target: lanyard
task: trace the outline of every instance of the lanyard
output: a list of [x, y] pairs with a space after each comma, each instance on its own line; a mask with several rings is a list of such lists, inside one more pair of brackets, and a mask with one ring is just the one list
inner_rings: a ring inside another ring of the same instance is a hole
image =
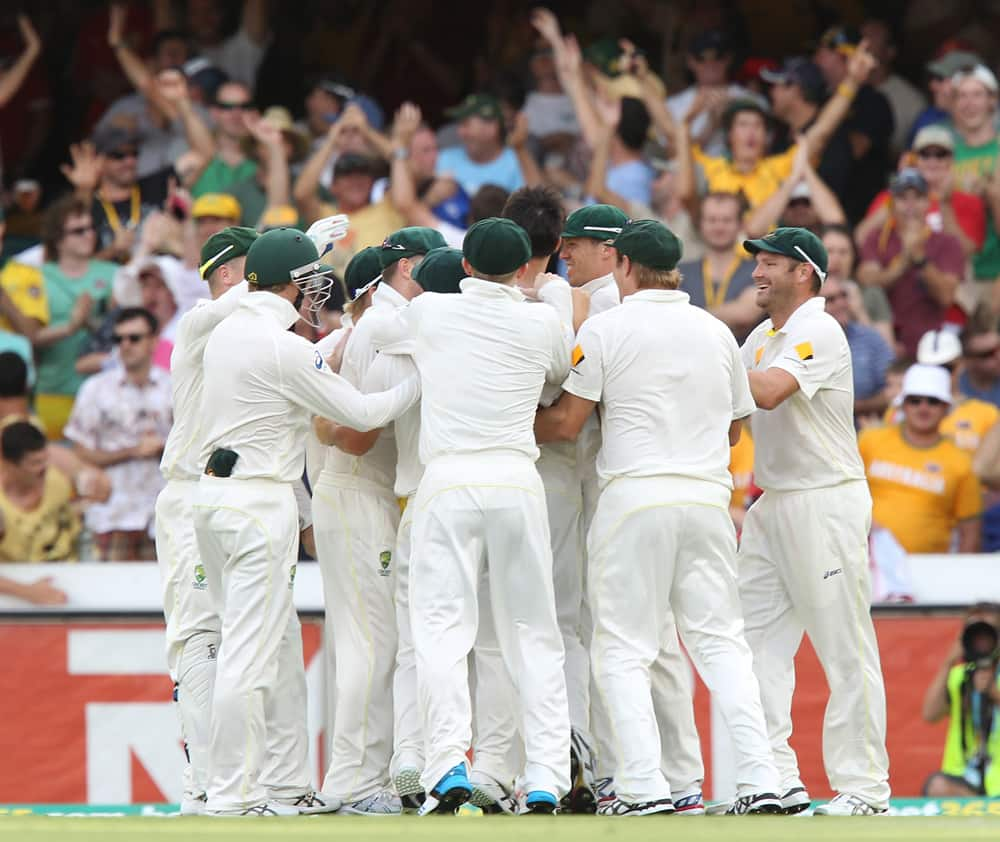
[[702, 268], [705, 305], [707, 309], [715, 308], [725, 301], [731, 280], [742, 261], [738, 255], [734, 255], [716, 289], [711, 276], [711, 265], [708, 257], [703, 258]]
[[[140, 220], [140, 211], [141, 207], [140, 192], [137, 185], [132, 185], [130, 197], [130, 208], [129, 229], [136, 228]], [[114, 205], [101, 196], [100, 201], [109, 225], [113, 233], [117, 233], [122, 227], [119, 215]]]

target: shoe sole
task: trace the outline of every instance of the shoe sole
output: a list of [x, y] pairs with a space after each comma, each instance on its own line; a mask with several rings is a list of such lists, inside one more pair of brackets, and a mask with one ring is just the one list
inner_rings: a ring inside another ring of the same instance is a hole
[[551, 815], [555, 814], [558, 805], [547, 802], [533, 802], [526, 805], [526, 814], [541, 815]]
[[764, 804], [747, 811], [746, 815], [775, 815], [784, 813], [783, 809], [780, 804]]
[[453, 815], [456, 810], [471, 799], [472, 794], [472, 790], [461, 787], [454, 787], [439, 796], [433, 796], [438, 802], [433, 809], [429, 810], [424, 815], [438, 814], [445, 815]]
[[414, 769], [407, 769], [399, 772], [395, 777], [393, 782], [397, 795], [401, 798], [407, 796], [420, 795], [424, 794], [424, 790], [420, 782], [420, 773]]
[[784, 815], [795, 815], [803, 812], [809, 808], [811, 801], [808, 801], [804, 803], [787, 806], [782, 806], [781, 811]]

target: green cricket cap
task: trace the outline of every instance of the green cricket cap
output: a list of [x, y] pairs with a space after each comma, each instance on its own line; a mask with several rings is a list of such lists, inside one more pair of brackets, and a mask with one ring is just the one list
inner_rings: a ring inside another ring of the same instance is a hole
[[474, 93], [469, 95], [459, 104], [445, 111], [446, 116], [451, 119], [461, 120], [471, 116], [477, 116], [486, 120], [495, 120], [503, 123], [503, 113], [498, 99], [490, 94], [482, 93]]
[[201, 277], [205, 279], [217, 268], [230, 260], [247, 254], [253, 243], [257, 240], [259, 235], [253, 228], [233, 226], [224, 229], [214, 234], [207, 239], [201, 248], [199, 272]]
[[592, 43], [583, 50], [583, 59], [593, 65], [604, 74], [611, 77], [618, 77], [622, 71], [620, 61], [622, 50], [617, 39], [608, 37]]
[[347, 264], [344, 274], [344, 280], [350, 300], [355, 300], [382, 277], [382, 267], [380, 259], [380, 249], [375, 247], [366, 247], [355, 254]]
[[632, 261], [655, 270], [673, 270], [682, 256], [682, 244], [678, 237], [659, 221], [646, 219], [628, 222], [611, 245], [621, 254], [628, 256]]
[[248, 249], [245, 270], [246, 280], [260, 287], [272, 287], [291, 282], [303, 275], [322, 272], [325, 268], [320, 263], [316, 246], [305, 233], [295, 228], [276, 228], [261, 234]]
[[387, 268], [401, 259], [427, 254], [432, 249], [446, 246], [446, 241], [438, 230], [427, 227], [414, 226], [400, 229], [392, 233], [384, 240], [379, 249], [379, 255], [382, 270]]
[[468, 275], [463, 266], [464, 255], [461, 250], [445, 246], [433, 249], [427, 253], [413, 271], [412, 276], [426, 292], [455, 293], [460, 292], [460, 282]]
[[561, 235], [563, 239], [585, 237], [605, 241], [610, 241], [620, 234], [622, 230], [628, 222], [628, 218], [622, 210], [614, 206], [605, 204], [595, 204], [582, 207], [571, 213], [564, 224], [564, 229]]
[[531, 249], [529, 237], [522, 227], [511, 220], [497, 217], [489, 217], [476, 223], [467, 230], [463, 243], [463, 254], [470, 265], [480, 272], [488, 275], [497, 276], [510, 274], [528, 262], [531, 257]]
[[809, 230], [797, 227], [780, 227], [762, 238], [743, 241], [743, 248], [748, 252], [755, 255], [762, 251], [786, 256], [801, 262], [806, 262], [813, 266], [821, 280], [825, 280], [828, 263], [827, 252], [821, 240]]

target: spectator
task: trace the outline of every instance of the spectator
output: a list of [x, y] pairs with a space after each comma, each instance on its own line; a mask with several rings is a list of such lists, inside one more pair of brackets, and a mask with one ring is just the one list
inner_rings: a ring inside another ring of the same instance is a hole
[[74, 397], [84, 379], [74, 371], [74, 363], [88, 337], [87, 324], [92, 317], [99, 317], [106, 307], [111, 295], [113, 278], [117, 268], [114, 264], [92, 258], [97, 240], [89, 204], [69, 195], [55, 203], [46, 214], [43, 238], [46, 260], [42, 269], [48, 318], [35, 321], [31, 339], [36, 349], [38, 363], [37, 408], [50, 439], [58, 439], [69, 416]]
[[77, 559], [77, 540], [80, 530], [80, 519], [72, 504], [76, 496], [72, 483], [62, 472], [50, 466], [45, 434], [29, 421], [14, 421], [3, 426], [0, 435], [0, 549], [0, 562], [36, 562], [69, 561]]
[[862, 287], [853, 280], [854, 276], [856, 255], [853, 238], [847, 226], [825, 226], [821, 238], [828, 255], [827, 277], [841, 281], [848, 293], [848, 300], [853, 318], [860, 323], [872, 327], [879, 332], [891, 349], [895, 346], [891, 308], [884, 290], [880, 287]]
[[524, 179], [515, 151], [504, 145], [504, 125], [499, 101], [490, 94], [470, 94], [463, 102], [446, 112], [448, 117], [459, 120], [458, 134], [462, 145], [441, 150], [438, 156], [437, 173], [454, 178], [466, 193], [471, 196], [484, 184], [495, 184], [510, 192], [524, 185]]
[[687, 46], [686, 65], [694, 79], [694, 84], [667, 98], [667, 106], [675, 121], [689, 123], [693, 141], [709, 156], [723, 156], [726, 151], [726, 140], [722, 127], [722, 117], [728, 103], [736, 99], [756, 100], [762, 107], [766, 104], [763, 99], [746, 88], [729, 81], [728, 77], [733, 59], [732, 47], [725, 33], [719, 30], [709, 30], [695, 36]]
[[903, 169], [892, 183], [892, 206], [887, 220], [880, 230], [871, 231], [862, 246], [857, 279], [864, 285], [883, 287], [886, 291], [893, 311], [896, 338], [905, 356], [914, 357], [920, 337], [927, 331], [941, 327], [955, 302], [958, 285], [965, 272], [965, 261], [959, 239], [945, 233], [932, 231], [926, 223], [929, 200], [927, 182], [916, 169]]
[[973, 275], [977, 283], [971, 288], [976, 302], [987, 300], [992, 290], [991, 283], [1000, 276], [1000, 238], [997, 231], [997, 225], [1000, 218], [1000, 170], [995, 167], [1000, 148], [996, 123], [998, 82], [993, 73], [983, 65], [978, 65], [971, 70], [957, 73], [951, 80], [955, 93], [952, 115], [956, 135], [954, 153], [954, 183], [957, 188], [983, 197], [988, 212], [985, 244], [973, 260]]
[[[183, 312], [178, 308], [179, 282], [178, 275], [183, 269], [175, 258], [166, 256], [149, 259], [139, 269], [137, 275], [138, 282], [141, 289], [142, 307], [152, 314], [158, 327], [155, 347], [152, 359], [153, 364], [164, 370], [169, 371], [177, 324]], [[119, 343], [117, 337], [121, 334], [115, 332], [112, 342]], [[115, 320], [116, 328], [121, 314]]]
[[853, 157], [849, 187], [842, 197], [842, 203], [849, 219], [853, 222], [861, 219], [883, 181], [886, 172], [890, 170], [889, 145], [894, 129], [892, 112], [887, 99], [867, 82], [874, 68], [873, 60], [864, 74], [852, 74], [849, 67], [853, 57], [862, 45], [856, 34], [842, 27], [834, 27], [824, 32], [813, 58], [822, 72], [830, 91], [836, 94], [845, 89], [852, 93], [852, 106], [845, 122]]
[[246, 86], [239, 82], [227, 81], [217, 88], [213, 103], [209, 110], [215, 129], [215, 154], [211, 159], [200, 161], [198, 166], [185, 177], [185, 184], [191, 185], [191, 195], [198, 197], [207, 193], [225, 193], [233, 185], [252, 178], [256, 174], [257, 164], [245, 151], [245, 142], [248, 137], [247, 118], [253, 119], [257, 114], [250, 91]]
[[[962, 245], [964, 254], [970, 258], [982, 249], [986, 235], [986, 210], [981, 197], [955, 188], [953, 162], [955, 144], [952, 133], [943, 126], [928, 126], [920, 131], [913, 140], [912, 155], [907, 156], [926, 181], [930, 191], [930, 200], [926, 221], [931, 230], [946, 232], [958, 238]], [[889, 215], [890, 191], [884, 190], [876, 196], [865, 218], [857, 227], [856, 240], [862, 243], [870, 232], [884, 225]]]
[[730, 193], [710, 193], [702, 201], [700, 210], [699, 233], [705, 249], [703, 259], [683, 262], [677, 265], [682, 277], [682, 290], [687, 293], [692, 304], [706, 309], [729, 326], [740, 342], [764, 316], [763, 312], [756, 302], [756, 291], [752, 275], [755, 265], [740, 247], [742, 200], [738, 195]]
[[42, 42], [27, 15], [19, 14], [16, 19], [25, 45], [24, 50], [13, 63], [6, 67], [0, 77], [0, 110], [4, 107], [17, 93], [26, 79], [34, 63], [41, 51]]
[[930, 776], [925, 784], [923, 794], [930, 798], [1000, 797], [1000, 745], [994, 724], [1000, 712], [1000, 683], [998, 679], [997, 643], [1000, 626], [1000, 607], [994, 603], [979, 603], [969, 608], [964, 619], [962, 633], [955, 641], [925, 694], [922, 713], [925, 722], [936, 723], [948, 715], [949, 721], [941, 769]]
[[305, 111], [305, 118], [301, 125], [312, 137], [311, 152], [315, 152], [326, 138], [331, 126], [337, 122], [347, 103], [355, 94], [354, 90], [336, 78], [326, 75], [316, 78], [311, 85], [304, 101]]
[[950, 128], [952, 111], [954, 103], [954, 88], [951, 80], [957, 73], [970, 70], [976, 66], [982, 64], [982, 60], [973, 53], [953, 49], [949, 49], [926, 65], [928, 84], [932, 102], [916, 119], [911, 127], [909, 137], [912, 141], [920, 130], [927, 126], [943, 124]]
[[603, 185], [595, 185], [600, 192], [589, 191], [593, 199], [623, 207], [631, 201], [648, 207], [652, 200], [652, 185], [655, 178], [655, 171], [644, 158], [643, 147], [647, 139], [651, 123], [649, 115], [642, 101], [632, 97], [622, 97], [615, 105], [602, 123], [602, 132], [594, 151], [605, 163], [605, 177]]
[[553, 50], [549, 45], [542, 43], [533, 52], [529, 60], [529, 68], [534, 84], [533, 89], [527, 94], [523, 107], [527, 121], [529, 134], [544, 153], [554, 152], [565, 154], [579, 135], [579, 128], [571, 99], [563, 89], [556, 69]]
[[857, 321], [852, 314], [848, 298], [849, 293], [846, 284], [828, 275], [823, 284], [821, 292], [826, 302], [826, 311], [835, 318], [844, 330], [851, 353], [854, 390], [854, 411], [856, 418], [868, 416], [880, 416], [888, 406], [884, 393], [886, 381], [886, 373], [894, 355], [892, 349], [878, 331]]
[[112, 481], [112, 494], [107, 503], [91, 507], [86, 514], [86, 523], [95, 538], [101, 560], [148, 560], [156, 558], [151, 534], [156, 497], [163, 484], [158, 462], [171, 424], [171, 397], [169, 375], [152, 364], [157, 328], [156, 320], [147, 309], [128, 308], [119, 313], [115, 325], [115, 343], [119, 345], [122, 366], [91, 377], [81, 390], [66, 429], [66, 437], [73, 442], [78, 455], [87, 462], [105, 468]]
[[958, 382], [961, 392], [966, 395], [1000, 407], [1000, 335], [994, 330], [984, 332], [972, 333], [963, 338], [964, 366]]
[[947, 553], [952, 545], [952, 531], [957, 531], [957, 552], [977, 552], [980, 545], [980, 522], [982, 511], [982, 494], [978, 479], [973, 471], [971, 457], [941, 432], [941, 424], [949, 410], [952, 399], [949, 373], [941, 367], [914, 365], [904, 376], [902, 395], [903, 420], [901, 424], [864, 430], [859, 440], [859, 449], [864, 462], [873, 501], [873, 525], [887, 529], [907, 553]]
[[885, 20], [873, 16], [863, 23], [859, 32], [878, 62], [869, 80], [870, 84], [885, 97], [891, 108], [894, 126], [891, 146], [898, 151], [909, 148], [910, 128], [927, 105], [926, 99], [915, 86], [892, 70], [897, 54], [897, 47], [890, 24]]
[[[48, 309], [41, 270], [12, 258], [0, 270], [0, 334], [2, 338], [0, 350], [16, 350], [30, 362], [32, 353], [30, 341], [27, 337], [33, 334], [37, 326], [44, 324], [48, 317]], [[0, 208], [0, 251], [4, 240], [6, 226], [2, 208]]]
[[191, 216], [195, 225], [195, 234], [198, 243], [203, 243], [211, 236], [227, 227], [238, 225], [242, 215], [242, 209], [238, 201], [232, 195], [220, 193], [206, 193], [199, 196], [194, 202], [191, 208]]

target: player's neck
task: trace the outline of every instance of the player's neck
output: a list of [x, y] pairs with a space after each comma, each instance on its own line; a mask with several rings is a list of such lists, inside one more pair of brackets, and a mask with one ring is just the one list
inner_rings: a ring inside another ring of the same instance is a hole
[[919, 448], [929, 448], [935, 446], [941, 439], [941, 434], [938, 428], [928, 431], [917, 431], [904, 422], [902, 429], [902, 434], [905, 441], [912, 446]]
[[771, 318], [774, 329], [779, 330], [783, 328], [794, 312], [808, 300], [810, 296], [795, 300], [786, 305], [777, 305], [772, 307], [769, 314]]
[[550, 257], [534, 257], [527, 263], [528, 269], [526, 275], [526, 280], [532, 282], [537, 275], [546, 272]]

